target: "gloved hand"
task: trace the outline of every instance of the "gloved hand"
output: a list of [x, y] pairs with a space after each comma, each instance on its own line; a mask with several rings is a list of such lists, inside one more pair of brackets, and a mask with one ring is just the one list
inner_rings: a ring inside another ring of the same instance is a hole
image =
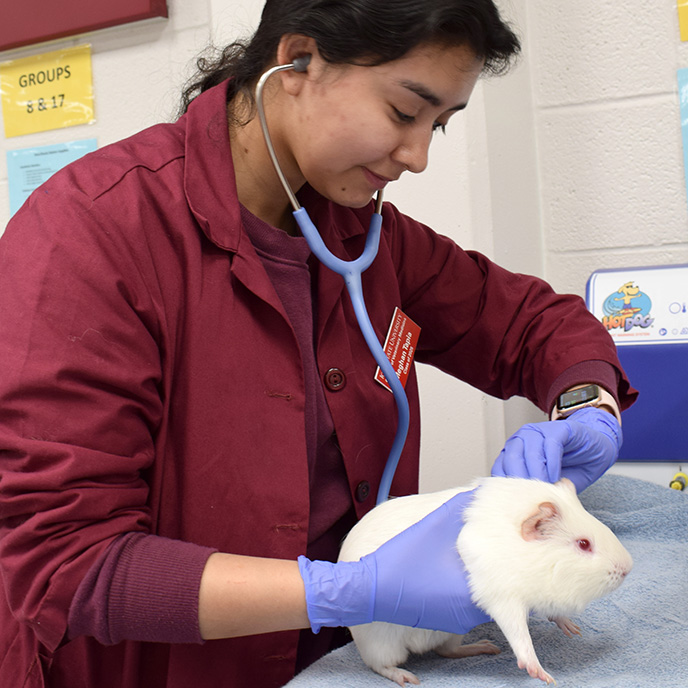
[[563, 477], [570, 478], [579, 493], [602, 476], [617, 459], [622, 442], [621, 428], [615, 416], [601, 409], [593, 407], [586, 407], [573, 413], [566, 419], [524, 425], [508, 439], [492, 468], [492, 475], [539, 479], [553, 483]]
[[299, 567], [305, 585], [308, 616], [313, 631], [317, 633], [322, 626], [350, 626], [377, 621], [462, 634], [491, 619], [472, 603], [467, 583], [465, 569], [456, 549], [456, 542], [463, 523], [463, 511], [473, 495], [473, 491], [459, 494], [421, 520], [357, 562], [340, 562], [336, 564], [299, 557]]

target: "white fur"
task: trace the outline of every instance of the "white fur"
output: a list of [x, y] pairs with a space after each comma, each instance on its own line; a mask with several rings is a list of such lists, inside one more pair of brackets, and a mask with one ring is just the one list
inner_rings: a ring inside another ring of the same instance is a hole
[[[535, 654], [527, 625], [528, 614], [535, 612], [553, 620], [568, 634], [577, 632], [577, 627], [566, 618], [570, 614], [580, 613], [591, 600], [608, 593], [618, 587], [632, 567], [631, 557], [611, 531], [582, 508], [571, 482], [563, 480], [554, 485], [540, 481], [509, 478], [485, 478], [467, 487], [393, 499], [375, 508], [354, 527], [343, 543], [339, 560], [350, 561], [357, 560], [418, 521], [455, 495], [480, 486], [464, 514], [465, 524], [457, 540], [457, 547], [467, 570], [473, 600], [497, 622], [515, 653], [520, 668], [525, 668], [530, 675], [550, 683], [554, 680], [541, 666]], [[486, 642], [464, 647], [464, 653], [457, 650], [461, 637], [450, 634], [377, 622], [350, 628], [363, 660], [375, 671], [403, 685], [405, 681], [419, 682], [414, 675], [397, 667], [407, 659], [409, 652], [422, 653], [433, 649], [453, 656], [496, 652], [497, 648]], [[547, 527], [534, 539], [524, 539], [523, 527], [538, 511], [541, 504], [553, 504], [557, 515], [545, 520]], [[583, 551], [577, 543], [583, 539], [590, 542], [591, 551]]]

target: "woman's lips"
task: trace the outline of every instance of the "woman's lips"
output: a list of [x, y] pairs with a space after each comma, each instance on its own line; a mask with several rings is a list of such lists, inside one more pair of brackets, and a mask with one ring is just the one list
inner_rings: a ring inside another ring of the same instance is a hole
[[382, 177], [374, 173], [367, 168], [363, 167], [364, 176], [374, 189], [380, 190], [384, 189], [389, 182], [394, 181], [393, 179]]

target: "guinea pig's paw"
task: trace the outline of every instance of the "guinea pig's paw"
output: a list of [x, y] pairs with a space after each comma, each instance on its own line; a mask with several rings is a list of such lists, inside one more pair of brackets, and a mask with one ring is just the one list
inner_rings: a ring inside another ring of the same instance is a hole
[[420, 685], [420, 680], [411, 672], [398, 667], [376, 667], [375, 671], [381, 675], [395, 682], [403, 688], [407, 682], [416, 685]]
[[459, 658], [470, 657], [485, 654], [498, 654], [502, 651], [489, 640], [483, 639], [473, 643], [465, 645], [461, 644], [461, 636], [454, 636], [434, 650], [439, 655], [446, 658]]
[[550, 617], [550, 621], [554, 622], [562, 631], [566, 636], [571, 637], [575, 635], [581, 635], [581, 631], [580, 627], [569, 619], [565, 617]]
[[525, 669], [532, 678], [536, 678], [541, 680], [548, 684], [556, 684], [555, 679], [545, 671], [537, 660], [533, 662], [524, 662], [519, 659], [518, 663], [519, 669]]

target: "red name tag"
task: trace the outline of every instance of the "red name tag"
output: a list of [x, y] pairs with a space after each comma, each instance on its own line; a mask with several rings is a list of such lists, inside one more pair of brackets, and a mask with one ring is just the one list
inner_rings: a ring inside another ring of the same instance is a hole
[[[419, 338], [421, 328], [407, 316], [397, 307], [394, 312], [384, 346], [384, 350], [403, 386], [405, 387]], [[392, 392], [391, 388], [378, 365], [375, 376], [375, 380]]]

